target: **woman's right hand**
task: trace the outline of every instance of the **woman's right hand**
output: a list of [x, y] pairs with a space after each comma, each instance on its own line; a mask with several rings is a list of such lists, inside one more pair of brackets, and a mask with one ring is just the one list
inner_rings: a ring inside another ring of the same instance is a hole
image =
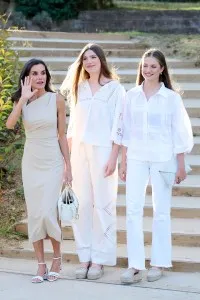
[[21, 79], [21, 96], [19, 100], [19, 102], [23, 103], [24, 104], [35, 95], [38, 91], [36, 88], [33, 92], [31, 88], [32, 84], [32, 80], [28, 75], [26, 78], [25, 76], [24, 83]]
[[119, 176], [121, 180], [125, 182], [126, 180], [126, 173], [127, 171], [126, 162], [121, 162], [119, 172]]

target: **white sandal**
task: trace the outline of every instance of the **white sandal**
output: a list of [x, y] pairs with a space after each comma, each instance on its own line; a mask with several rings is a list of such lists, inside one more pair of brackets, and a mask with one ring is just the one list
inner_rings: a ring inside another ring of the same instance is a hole
[[[49, 282], [53, 282], [60, 278], [60, 274], [56, 272], [50, 271], [48, 274], [47, 279]], [[62, 263], [62, 258], [60, 257], [56, 257], [58, 258], [53, 258], [53, 260], [56, 260], [61, 259], [60, 271], [62, 268], [61, 269]], [[48, 278], [50, 277], [55, 277], [52, 279]]]
[[[45, 272], [43, 276], [37, 275], [33, 277], [32, 278], [32, 283], [41, 283], [45, 281], [43, 280], [47, 280], [48, 272], [47, 265], [45, 271]], [[46, 263], [38, 263], [38, 265], [46, 265]]]

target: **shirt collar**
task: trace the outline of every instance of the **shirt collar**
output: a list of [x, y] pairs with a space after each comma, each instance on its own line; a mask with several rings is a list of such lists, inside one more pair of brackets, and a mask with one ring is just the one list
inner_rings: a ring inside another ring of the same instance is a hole
[[[161, 82], [161, 86], [159, 90], [157, 91], [155, 95], [159, 94], [160, 95], [166, 98], [167, 98], [167, 94], [168, 96], [167, 91], [167, 90], [163, 82]], [[139, 91], [143, 93], [144, 93], [143, 89], [144, 81], [142, 84], [138, 86]]]

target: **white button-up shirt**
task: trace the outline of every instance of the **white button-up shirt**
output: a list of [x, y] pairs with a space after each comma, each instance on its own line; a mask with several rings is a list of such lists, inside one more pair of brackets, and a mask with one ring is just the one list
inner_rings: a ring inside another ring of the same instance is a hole
[[78, 100], [76, 105], [71, 104], [71, 109], [70, 118], [67, 135], [68, 138], [73, 138], [77, 142], [82, 142], [98, 146], [111, 146], [113, 142], [117, 144], [121, 144], [122, 136], [122, 117], [125, 94], [125, 90], [121, 84], [117, 80], [113, 80], [103, 86], [93, 95], [88, 81], [87, 80], [79, 84], [78, 93]]
[[143, 84], [132, 89], [127, 92], [123, 121], [123, 139], [122, 144], [128, 147], [127, 156], [128, 158], [145, 161], [160, 162], [170, 160], [173, 154], [183, 153], [187, 153], [191, 151], [193, 146], [193, 137], [191, 125], [189, 118], [179, 94], [165, 87], [163, 83], [157, 93], [150, 97], [148, 101], [147, 100], [143, 90]]

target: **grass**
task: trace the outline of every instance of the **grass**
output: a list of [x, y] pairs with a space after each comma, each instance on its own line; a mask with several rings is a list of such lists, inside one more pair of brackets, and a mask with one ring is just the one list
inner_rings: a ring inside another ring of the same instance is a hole
[[114, 32], [116, 33], [109, 32], [106, 33], [110, 35], [117, 34], [122, 36], [123, 35], [127, 37], [127, 40], [131, 40], [136, 43], [137, 46], [145, 49], [152, 48], [158, 48], [162, 51], [169, 57], [175, 57], [185, 59], [189, 59], [195, 62], [195, 66], [198, 67], [200, 66], [200, 35], [196, 34], [164, 34], [150, 33], [134, 31], [127, 31], [125, 32]]
[[200, 2], [175, 2], [165, 2], [145, 1], [121, 1], [115, 0], [114, 3], [115, 7], [120, 9], [139, 10], [200, 10]]

